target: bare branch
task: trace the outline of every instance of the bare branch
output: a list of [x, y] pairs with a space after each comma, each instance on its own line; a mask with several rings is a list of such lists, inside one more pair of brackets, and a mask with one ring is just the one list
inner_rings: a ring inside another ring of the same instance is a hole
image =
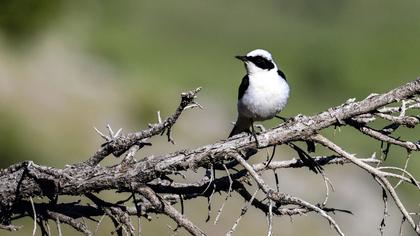
[[184, 216], [180, 214], [177, 210], [164, 200], [158, 197], [154, 191], [148, 187], [142, 186], [133, 186], [134, 189], [141, 194], [147, 198], [157, 210], [162, 212], [163, 213], [164, 213], [170, 217], [182, 227], [183, 227], [189, 232], [193, 235], [199, 235], [201, 236], [206, 234], [201, 230], [201, 229], [196, 226], [189, 220]]
[[340, 228], [334, 220], [328, 215], [327, 215], [325, 211], [299, 198], [287, 195], [288, 194], [279, 193], [269, 187], [252, 167], [252, 166], [245, 161], [239, 154], [231, 154], [250, 174], [257, 183], [259, 187], [263, 190], [271, 200], [281, 203], [291, 204], [295, 204], [302, 207], [307, 208], [314, 211], [318, 213], [329, 221], [333, 226], [339, 235], [344, 235]]
[[259, 190], [260, 189], [257, 189], [252, 196], [249, 201], [250, 202], [247, 202], [241, 210], [241, 213], [228, 233], [226, 233], [226, 236], [231, 236], [232, 234], [235, 230], [243, 216], [245, 215], [248, 209], [254, 200]]
[[[257, 137], [258, 144], [246, 134], [240, 134], [225, 140], [190, 150], [182, 150], [169, 154], [148, 156], [136, 161], [135, 154], [145, 146], [150, 145], [149, 140], [152, 136], [166, 135], [169, 142], [173, 142], [171, 130], [184, 110], [201, 106], [194, 100], [200, 89], [181, 94], [181, 102], [173, 114], [164, 119], [157, 112], [157, 122], [138, 132], [122, 134], [122, 128], [116, 132], [107, 124], [107, 135], [95, 128], [100, 137], [106, 141], [86, 162], [66, 165], [63, 169], [40, 165], [28, 160], [0, 170], [0, 229], [15, 231], [20, 226], [12, 226], [13, 221], [25, 217], [32, 217], [35, 223], [33, 233], [38, 228], [44, 235], [49, 234], [47, 220], [51, 219], [57, 222], [58, 235], [61, 235], [61, 224], [65, 224], [86, 235], [93, 235], [87, 227], [87, 219], [96, 222], [95, 234], [105, 216], [109, 217], [115, 225], [114, 232], [120, 235], [125, 234], [134, 235], [136, 230], [132, 223], [132, 216], [150, 218], [149, 213], [165, 214], [178, 223], [176, 229], [182, 227], [193, 235], [205, 235], [204, 231], [199, 228], [183, 214], [184, 201], [200, 197], [211, 199], [214, 193], [223, 191], [226, 195], [213, 223], [217, 223], [232, 192], [236, 193], [247, 202], [228, 234], [232, 234], [251, 205], [267, 215], [268, 235], [273, 233], [273, 217], [300, 215], [311, 213], [326, 219], [339, 235], [344, 235], [339, 226], [330, 215], [335, 212], [352, 213], [346, 210], [341, 210], [327, 206], [328, 198], [334, 188], [329, 178], [320, 170], [326, 189], [325, 200], [320, 203], [311, 203], [305, 200], [280, 191], [280, 187], [272, 188], [261, 176], [265, 173], [284, 168], [298, 168], [316, 166], [334, 165], [353, 164], [371, 174], [397, 206], [403, 216], [403, 222], [407, 221], [416, 233], [420, 235], [419, 227], [413, 219], [414, 215], [407, 210], [396, 192], [396, 187], [402, 184], [411, 184], [419, 191], [420, 185], [415, 176], [408, 171], [408, 158], [402, 168], [395, 166], [384, 166], [380, 158], [357, 158], [318, 133], [328, 127], [352, 126], [374, 141], [379, 141], [384, 144], [383, 152], [388, 154], [390, 145], [400, 146], [410, 152], [420, 151], [420, 140], [407, 141], [394, 137], [394, 131], [401, 126], [418, 129], [419, 115], [410, 115], [414, 109], [420, 109], [420, 78], [382, 94], [373, 94], [358, 102], [351, 98], [342, 105], [330, 108], [314, 116], [297, 115], [274, 128], [262, 131]], [[305, 156], [310, 162], [300, 159], [293, 159], [285, 161], [274, 161], [275, 147], [284, 143], [298, 148], [295, 142], [318, 142], [334, 152], [331, 156], [315, 156], [305, 152]], [[105, 201], [93, 194], [106, 190], [112, 190], [118, 193], [125, 193], [130, 195], [114, 202]], [[247, 163], [259, 150], [273, 146], [273, 151], [266, 161], [252, 160], [254, 164]], [[102, 160], [112, 154], [117, 157], [125, 154], [120, 163], [112, 166], [104, 166], [98, 165]], [[185, 171], [195, 171], [200, 168], [206, 169], [206, 176], [201, 180], [190, 180]], [[68, 202], [59, 196], [83, 196], [89, 199], [88, 203], [81, 197], [80, 201]], [[258, 189], [253, 195], [245, 184], [256, 181]], [[371, 128], [378, 121], [391, 123], [384, 128], [379, 130]], [[185, 183], [173, 182], [173, 175], [183, 176]], [[215, 177], [215, 170], [224, 170], [227, 175]], [[265, 196], [262, 200], [255, 197], [260, 188]], [[33, 202], [33, 197], [41, 197], [49, 202]], [[176, 203], [181, 203], [181, 213], [172, 205]], [[390, 184], [389, 177], [398, 181], [395, 186]], [[209, 218], [212, 201], [209, 201]], [[388, 214], [385, 204], [384, 217]], [[138, 224], [138, 234], [142, 233]], [[239, 164], [242, 168], [236, 169]]]
[[57, 221], [58, 228], [60, 224], [59, 222], [65, 223], [71, 226], [78, 231], [81, 232], [86, 235], [91, 236], [92, 234], [84, 224], [80, 222], [75, 221], [74, 219], [68, 216], [62, 215], [62, 214], [50, 211], [47, 211], [47, 212], [50, 217], [50, 218], [58, 220]]
[[[106, 144], [98, 150], [95, 153], [90, 159], [84, 162], [89, 165], [94, 165], [98, 164], [101, 160], [112, 153], [117, 156], [122, 154], [138, 141], [157, 135], [166, 130], [168, 132], [175, 123], [183, 111], [186, 107], [194, 102], [195, 96], [202, 88], [198, 88], [195, 90], [191, 91], [181, 94], [181, 100], [180, 104], [176, 110], [174, 114], [167, 118], [163, 121], [153, 125], [148, 129], [136, 133], [128, 134], [127, 136], [121, 137], [117, 139], [112, 142]], [[109, 133], [113, 133], [108, 124]]]
[[403, 215], [407, 220], [417, 234], [420, 234], [420, 229], [402, 203], [395, 190], [387, 179], [387, 173], [384, 172], [361, 161], [353, 155], [352, 155], [345, 151], [335, 144], [331, 142], [331, 141], [320, 135], [316, 135], [311, 138], [312, 140], [321, 144], [340, 155], [350, 160], [351, 162], [365, 170], [369, 173], [375, 176], [375, 180], [383, 186], [391, 195], [395, 203]]

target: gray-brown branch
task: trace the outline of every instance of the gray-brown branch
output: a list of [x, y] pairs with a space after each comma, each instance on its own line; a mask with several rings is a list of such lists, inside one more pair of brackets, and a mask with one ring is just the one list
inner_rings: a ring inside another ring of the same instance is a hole
[[[29, 197], [48, 197], [49, 203], [35, 202], [35, 209], [40, 221], [57, 218], [63, 224], [68, 224], [77, 230], [86, 234], [91, 234], [82, 221], [75, 221], [83, 217], [88, 219], [106, 214], [113, 219], [115, 224], [132, 234], [133, 228], [128, 216], [134, 215], [147, 217], [148, 213], [166, 214], [193, 235], [206, 234], [170, 204], [197, 197], [210, 197], [214, 191], [236, 191], [247, 201], [253, 199], [252, 204], [259, 209], [267, 213], [272, 206], [262, 200], [252, 198], [243, 184], [251, 176], [270, 199], [281, 204], [273, 207], [272, 213], [276, 215], [290, 215], [314, 212], [326, 218], [342, 234], [335, 222], [327, 213], [338, 209], [315, 205], [281, 192], [275, 191], [259, 178], [259, 172], [281, 168], [301, 168], [308, 165], [300, 160], [293, 160], [281, 162], [260, 163], [253, 165], [246, 164], [246, 160], [257, 151], [255, 139], [250, 139], [248, 135], [244, 134], [191, 150], [184, 150], [160, 156], [150, 156], [138, 161], [134, 160], [134, 154], [146, 145], [145, 140], [165, 132], [171, 142], [170, 131], [184, 110], [198, 105], [195, 101], [197, 90], [181, 94], [181, 102], [174, 114], [163, 120], [150, 125], [148, 129], [110, 138], [85, 162], [69, 165], [62, 169], [39, 165], [31, 161], [18, 163], [0, 171], [0, 228], [10, 230], [19, 229], [12, 224], [14, 219], [32, 215], [27, 206]], [[312, 140], [321, 130], [331, 127], [349, 125], [356, 128], [362, 133], [382, 142], [403, 147], [411, 152], [420, 150], [419, 140], [406, 141], [390, 136], [401, 124], [414, 129], [419, 122], [419, 116], [407, 116], [404, 109], [419, 109], [420, 78], [417, 79], [383, 94], [372, 95], [359, 102], [349, 101], [339, 106], [331, 108], [314, 116], [299, 115], [276, 127], [261, 133], [257, 136], [260, 149], [291, 142]], [[208, 169], [226, 162], [232, 163], [233, 157], [246, 168], [227, 177], [215, 179], [204, 179], [200, 183], [178, 184], [169, 179], [172, 174], [200, 168]], [[380, 164], [380, 160], [369, 158], [354, 163], [354, 160], [334, 149], [330, 148], [334, 152], [332, 156], [314, 158], [316, 164], [320, 165], [353, 163], [374, 168]], [[112, 190], [131, 193], [132, 197], [127, 201], [133, 202], [133, 207], [124, 207], [123, 202], [111, 203], [97, 200], [93, 194], [105, 190]], [[78, 196], [85, 195], [93, 202], [94, 206], [77, 203], [58, 203], [58, 197], [64, 195]], [[381, 171], [380, 183], [386, 183], [385, 177], [392, 177], [417, 186], [419, 182], [406, 173], [399, 175]], [[127, 156], [120, 164], [113, 166], [102, 166], [98, 164], [111, 153], [117, 157], [127, 152]], [[379, 118], [386, 120], [393, 124], [392, 129], [374, 130], [367, 125]], [[410, 101], [399, 107], [387, 107], [388, 104]], [[410, 221], [414, 231], [418, 233], [418, 228]], [[394, 198], [395, 191], [388, 190]], [[395, 116], [391, 114], [397, 112], [402, 114]], [[115, 230], [119, 235], [122, 230]]]

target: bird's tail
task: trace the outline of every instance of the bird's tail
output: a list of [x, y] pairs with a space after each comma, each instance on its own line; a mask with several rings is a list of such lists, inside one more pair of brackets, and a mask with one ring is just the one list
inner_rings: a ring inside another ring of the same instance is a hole
[[250, 130], [249, 129], [252, 124], [252, 120], [248, 118], [240, 116], [238, 116], [238, 118], [235, 124], [235, 125], [229, 135], [229, 137], [231, 137], [242, 132], [250, 132]]

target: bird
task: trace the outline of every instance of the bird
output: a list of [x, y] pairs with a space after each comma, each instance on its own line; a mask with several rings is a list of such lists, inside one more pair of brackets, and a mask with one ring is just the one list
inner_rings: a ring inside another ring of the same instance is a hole
[[241, 82], [238, 90], [237, 113], [238, 111], [237, 120], [233, 128], [229, 135], [231, 137], [237, 134], [244, 132], [250, 133], [250, 127], [258, 145], [253, 126], [254, 121], [263, 121], [271, 119], [284, 109], [287, 103], [289, 97], [290, 89], [284, 73], [279, 68], [273, 60], [271, 53], [263, 49], [256, 49], [243, 56], [236, 56], [236, 58], [242, 61], [245, 65], [246, 73]]

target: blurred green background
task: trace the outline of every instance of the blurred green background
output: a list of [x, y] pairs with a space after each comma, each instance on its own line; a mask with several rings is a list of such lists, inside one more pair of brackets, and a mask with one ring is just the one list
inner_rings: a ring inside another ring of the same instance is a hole
[[[257, 48], [268, 49], [287, 76], [291, 89], [289, 104], [281, 114], [288, 117], [300, 114], [311, 115], [355, 97], [361, 99], [374, 92], [383, 92], [414, 79], [420, 75], [420, 1], [360, 0], [230, 1], [128, 1], [0, 0], [0, 142], [1, 168], [28, 158], [42, 164], [59, 167], [88, 158], [102, 142], [91, 127], [103, 129], [108, 122], [115, 128], [123, 127], [125, 132], [139, 130], [156, 121], [156, 113], [159, 109], [164, 117], [177, 107], [180, 92], [202, 86], [198, 100], [206, 109], [186, 112], [176, 125], [173, 134], [177, 145], [169, 145], [164, 138], [153, 138], [154, 146], [140, 151], [136, 158], [186, 148], [192, 148], [225, 138], [231, 129], [231, 121], [235, 120], [237, 88], [244, 73], [243, 65], [233, 57]], [[354, 211], [354, 216], [338, 214], [336, 218], [348, 235], [379, 235], [378, 227], [383, 214], [381, 192], [370, 176], [353, 167], [330, 166], [325, 170], [337, 189], [330, 197], [330, 205]], [[322, 179], [305, 170], [279, 170], [281, 189], [314, 202], [322, 202], [324, 191]], [[187, 203], [186, 214], [211, 235], [221, 235], [228, 231], [240, 212], [243, 202], [235, 193], [230, 200], [218, 226], [206, 223], [207, 205], [205, 198]], [[277, 218], [274, 223], [275, 235], [336, 235], [324, 220], [312, 215], [295, 217], [293, 224], [288, 217]], [[379, 156], [379, 145], [351, 129], [345, 128], [332, 138], [333, 130], [324, 131], [336, 142], [361, 157], [370, 157], [374, 151]], [[265, 235], [267, 226], [265, 216], [252, 209], [238, 227], [236, 235]], [[174, 224], [163, 216], [151, 222], [143, 221], [144, 235], [171, 235], [171, 230], [163, 225]], [[418, 211], [420, 195], [410, 186], [402, 186], [399, 190], [411, 211]], [[396, 235], [399, 229], [400, 215], [392, 206], [385, 235]], [[406, 155], [405, 150], [393, 148], [386, 164], [403, 165]], [[420, 177], [420, 154], [414, 153], [409, 168], [416, 177]], [[420, 131], [403, 129], [397, 134], [412, 140], [419, 140]], [[280, 147], [276, 159], [289, 159], [296, 156], [286, 147]], [[30, 220], [20, 220], [25, 227], [22, 231], [11, 235], [28, 235], [32, 229]], [[217, 195], [214, 203], [213, 217], [225, 195]], [[99, 234], [108, 235], [112, 229], [110, 222], [103, 225]], [[276, 126], [278, 119], [263, 123], [267, 127]], [[412, 235], [412, 230], [405, 226], [404, 235]], [[116, 198], [115, 193], [106, 193], [110, 199]], [[66, 228], [65, 236], [76, 233]], [[255, 161], [265, 159], [264, 152]], [[105, 163], [118, 162], [111, 157]], [[267, 177], [273, 183], [273, 175]]]

